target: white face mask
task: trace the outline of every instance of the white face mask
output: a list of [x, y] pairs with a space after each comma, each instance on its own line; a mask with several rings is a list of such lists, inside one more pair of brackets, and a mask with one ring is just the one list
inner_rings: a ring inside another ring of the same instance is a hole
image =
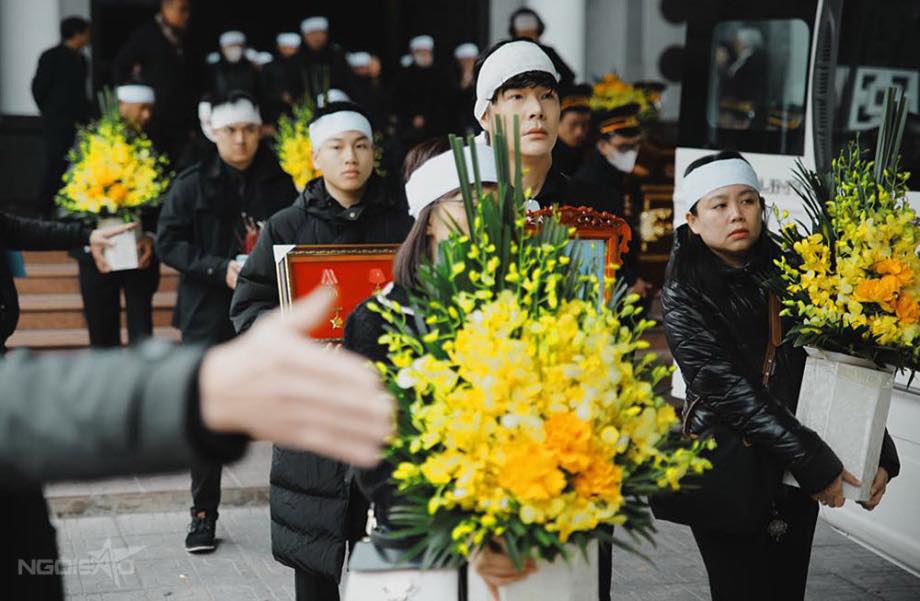
[[239, 46], [231, 46], [223, 49], [223, 54], [226, 60], [231, 63], [238, 63], [241, 59], [243, 55], [243, 48]]
[[631, 173], [637, 161], [638, 151], [636, 150], [632, 150], [620, 153], [615, 151], [612, 154], [606, 157], [609, 163], [616, 168], [625, 173]]

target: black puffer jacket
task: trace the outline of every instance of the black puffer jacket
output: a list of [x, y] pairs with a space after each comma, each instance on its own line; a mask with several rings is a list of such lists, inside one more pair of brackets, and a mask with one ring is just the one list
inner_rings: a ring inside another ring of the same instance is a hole
[[[827, 487], [841, 472], [842, 464], [835, 454], [817, 434], [800, 423], [794, 416], [805, 363], [805, 351], [786, 342], [777, 349], [775, 369], [766, 389], [760, 382], [768, 335], [768, 295], [761, 282], [780, 250], [766, 235], [756, 245], [750, 262], [742, 268], [730, 268], [705, 247], [693, 259], [700, 262], [697, 271], [712, 275], [704, 281], [717, 283], [715, 288], [679, 276], [678, 262], [688, 259], [690, 229], [684, 224], [677, 230], [666, 282], [661, 294], [667, 342], [688, 387], [684, 410], [694, 406], [686, 424], [689, 432], [701, 434], [719, 422], [741, 433], [746, 440], [765, 449], [785, 468], [791, 471], [806, 492], [812, 494]], [[886, 432], [881, 464], [893, 478], [899, 470], [897, 455], [892, 441]]]
[[[309, 453], [274, 447], [270, 478], [270, 495], [272, 550], [276, 560], [295, 569], [338, 581], [344, 559], [346, 542], [360, 539], [363, 535], [368, 503], [355, 484], [352, 471], [347, 465]], [[311, 181], [294, 205], [276, 214], [265, 226], [240, 275], [231, 308], [231, 317], [238, 332], [246, 331], [261, 315], [278, 306], [278, 290], [273, 251], [273, 244], [332, 244], [401, 243], [412, 225], [403, 196], [389, 192], [384, 180], [372, 174], [362, 202], [345, 209], [329, 195], [322, 178]]]

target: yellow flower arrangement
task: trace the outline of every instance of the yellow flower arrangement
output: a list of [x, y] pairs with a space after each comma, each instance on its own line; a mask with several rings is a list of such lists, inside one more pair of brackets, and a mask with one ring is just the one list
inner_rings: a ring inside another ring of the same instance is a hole
[[592, 110], [597, 111], [609, 110], [624, 105], [634, 103], [640, 106], [639, 115], [640, 119], [654, 118], [657, 114], [657, 105], [660, 99], [658, 93], [639, 88], [623, 80], [615, 73], [607, 73], [593, 85], [593, 92], [589, 103]]
[[284, 114], [279, 118], [276, 139], [276, 150], [282, 170], [291, 176], [295, 186], [299, 190], [303, 190], [306, 184], [317, 177], [321, 176], [321, 172], [315, 167], [312, 156], [313, 152], [309, 136], [309, 123], [313, 114], [313, 106], [306, 102], [294, 108], [293, 117]]
[[171, 179], [166, 158], [155, 153], [151, 142], [143, 133], [128, 126], [117, 112], [117, 105], [103, 100], [103, 116], [96, 122], [78, 132], [77, 143], [67, 156], [70, 164], [63, 177], [64, 185], [56, 195], [56, 203], [64, 209], [78, 214], [98, 216], [118, 216], [129, 220], [140, 207], [157, 203], [168, 187]]
[[[700, 473], [710, 465], [698, 456], [704, 442], [685, 446], [668, 435], [677, 420], [674, 410], [654, 389], [672, 370], [655, 362], [641, 336], [654, 323], [639, 316], [638, 295], [626, 295], [624, 287], [597, 281], [597, 275], [580, 275], [580, 259], [569, 244], [571, 233], [553, 216], [535, 230], [526, 228], [523, 198], [512, 196], [511, 187], [499, 182], [498, 194], [484, 194], [463, 188], [471, 230], [469, 235], [458, 232], [441, 245], [438, 264], [422, 266], [423, 291], [412, 297], [413, 320], [404, 308], [389, 301], [370, 305], [390, 326], [380, 342], [388, 347], [390, 361], [377, 365], [400, 404], [399, 429], [387, 452], [403, 503], [390, 514], [398, 537], [422, 537], [414, 550], [432, 564], [464, 557], [490, 539], [501, 538], [515, 562], [528, 555], [550, 559], [572, 544], [583, 548], [591, 538], [604, 538], [600, 527], [616, 525], [635, 535], [651, 536], [651, 520], [643, 496], [677, 489], [684, 474]], [[499, 179], [507, 182], [507, 155], [503, 132], [495, 143]]]
[[920, 357], [920, 258], [917, 253], [920, 237], [917, 215], [908, 203], [906, 182], [909, 174], [897, 171], [896, 145], [885, 144], [890, 154], [878, 153], [875, 161], [866, 160], [857, 144], [851, 143], [833, 163], [833, 172], [826, 178], [800, 169], [798, 190], [812, 219], [810, 231], [801, 232], [795, 223], [784, 223], [780, 233], [785, 255], [777, 262], [782, 276], [774, 284], [785, 306], [782, 312], [795, 320], [791, 334], [799, 345], [815, 346], [901, 367], [918, 365]]

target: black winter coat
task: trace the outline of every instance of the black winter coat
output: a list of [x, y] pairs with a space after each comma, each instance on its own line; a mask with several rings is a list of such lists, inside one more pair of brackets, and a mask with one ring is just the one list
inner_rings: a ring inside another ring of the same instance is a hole
[[151, 139], [176, 163], [191, 133], [198, 130], [196, 106], [199, 97], [202, 66], [191, 54], [183, 38], [179, 38], [178, 47], [167, 39], [156, 19], [150, 19], [134, 31], [118, 52], [112, 64], [114, 84], [120, 84], [128, 80], [133, 74], [135, 65], [140, 65], [139, 76], [153, 87], [156, 97], [155, 109], [149, 128]]
[[293, 83], [297, 88], [290, 91], [296, 102], [305, 95], [310, 96], [315, 102], [318, 95], [331, 88], [339, 89], [350, 95], [353, 91], [353, 73], [345, 58], [345, 51], [337, 44], [329, 43], [322, 49], [314, 52], [307, 44], [302, 45], [297, 55], [299, 72], [297, 80]]
[[72, 143], [74, 130], [77, 124], [85, 122], [90, 118], [91, 106], [86, 93], [87, 61], [81, 52], [61, 44], [42, 52], [31, 86], [32, 96], [40, 110], [46, 129], [51, 129], [58, 133], [63, 140], [71, 140], [63, 143], [65, 149]]
[[290, 204], [297, 194], [290, 177], [281, 170], [272, 151], [263, 145], [258, 151], [251, 167], [247, 170], [242, 195], [240, 189], [244, 178], [223, 163], [216, 152], [207, 160], [186, 170], [176, 178], [161, 211], [157, 239], [157, 251], [162, 261], [181, 272], [178, 300], [172, 323], [182, 331], [184, 340], [207, 342], [220, 342], [231, 338], [235, 332], [229, 318], [229, 310], [233, 292], [225, 282], [227, 266], [242, 250], [243, 212], [257, 221], [263, 221]]
[[[693, 434], [703, 434], [718, 422], [735, 430], [750, 443], [764, 449], [785, 469], [791, 471], [806, 493], [813, 494], [826, 488], [841, 472], [842, 464], [835, 454], [819, 436], [796, 420], [795, 414], [805, 363], [805, 351], [785, 342], [776, 351], [774, 372], [766, 389], [761, 383], [761, 372], [769, 333], [768, 318], [768, 294], [761, 282], [773, 267], [772, 260], [779, 255], [779, 248], [764, 235], [755, 247], [752, 260], [742, 268], [730, 268], [705, 247], [699, 258], [701, 269], [709, 272], [722, 289], [717, 290], [677, 276], [679, 262], [687, 259], [689, 228], [684, 224], [677, 230], [666, 282], [661, 294], [667, 342], [687, 386], [684, 412], [693, 407], [687, 420], [687, 431]], [[881, 462], [892, 478], [899, 472], [899, 463], [893, 442], [886, 433]]]
[[18, 322], [19, 312], [18, 296], [6, 251], [11, 250], [67, 250], [88, 245], [90, 231], [77, 223], [61, 223], [23, 218], [0, 212], [0, 352], [5, 348], [5, 342], [14, 331]]
[[[339, 581], [347, 542], [359, 540], [363, 536], [368, 504], [356, 486], [350, 466], [314, 454], [275, 447], [270, 475], [271, 491], [270, 495], [272, 549], [275, 559], [285, 565], [333, 581]], [[322, 177], [311, 181], [294, 205], [278, 213], [266, 225], [240, 276], [231, 309], [231, 317], [238, 332], [246, 331], [259, 316], [278, 306], [278, 290], [273, 250], [273, 244], [332, 244], [399, 243], [406, 237], [412, 222], [403, 197], [397, 193], [390, 193], [384, 180], [375, 174], [371, 176], [363, 201], [345, 210], [327, 191]]]
[[225, 95], [232, 91], [242, 91], [247, 93], [255, 99], [257, 104], [261, 106], [264, 98], [261, 73], [245, 58], [233, 64], [223, 58], [209, 69], [209, 91], [215, 95]]

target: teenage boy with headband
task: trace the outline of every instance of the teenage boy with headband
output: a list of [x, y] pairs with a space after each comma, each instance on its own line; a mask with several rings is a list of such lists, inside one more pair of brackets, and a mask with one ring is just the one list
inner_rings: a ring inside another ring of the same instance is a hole
[[[385, 180], [374, 172], [373, 135], [369, 119], [355, 104], [338, 102], [318, 110], [309, 128], [314, 162], [324, 175], [309, 182], [294, 204], [271, 218], [262, 230], [258, 243], [243, 268], [231, 307], [231, 316], [238, 331], [245, 331], [259, 318], [279, 304], [273, 246], [281, 244], [334, 244], [401, 243], [412, 225], [403, 196], [387, 188]], [[271, 475], [272, 552], [278, 561], [294, 569], [296, 598], [300, 600], [337, 600], [339, 578], [347, 542], [361, 539], [364, 529], [349, 528], [354, 516], [366, 515], [367, 504], [353, 480], [347, 465], [312, 454], [274, 447]]]

